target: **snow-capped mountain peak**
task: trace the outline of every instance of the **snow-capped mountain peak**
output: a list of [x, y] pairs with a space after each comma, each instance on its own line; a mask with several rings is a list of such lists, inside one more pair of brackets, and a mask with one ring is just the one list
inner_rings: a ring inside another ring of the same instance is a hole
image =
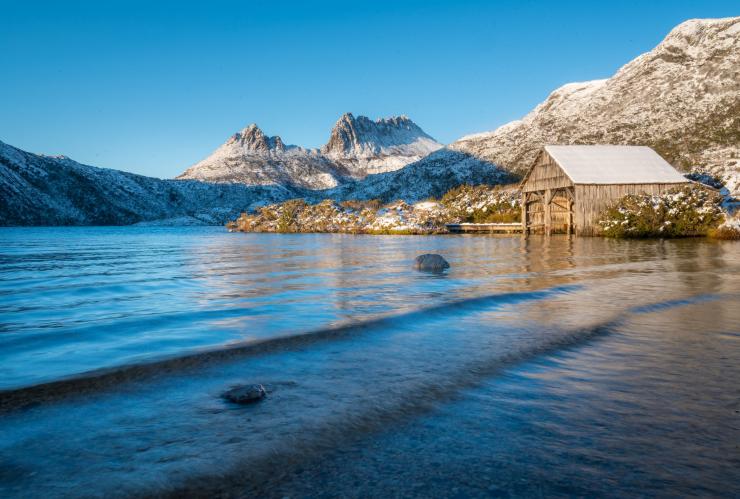
[[252, 124], [233, 135], [209, 156], [186, 171], [179, 177], [214, 182], [244, 183], [250, 185], [290, 185], [315, 189], [332, 187], [346, 180], [364, 178], [367, 174], [393, 171], [417, 160], [442, 147], [409, 118], [402, 116], [372, 120], [366, 117], [346, 113], [339, 118], [330, 135], [329, 142], [319, 150], [286, 145], [279, 136], [267, 136], [256, 124]]
[[364, 116], [355, 116], [351, 113], [346, 113], [339, 118], [332, 130], [329, 140], [321, 149], [322, 153], [332, 156], [343, 157], [368, 158], [384, 154], [403, 151], [408, 152], [412, 149], [417, 153], [426, 155], [442, 146], [438, 143], [410, 119], [404, 115], [374, 120]]
[[255, 123], [234, 134], [210, 155], [181, 174], [177, 179], [191, 179], [219, 183], [238, 183], [248, 185], [273, 185], [312, 188], [310, 189], [334, 187], [348, 174], [344, 169], [319, 155], [316, 151], [285, 144], [279, 136], [267, 136]]
[[282, 152], [286, 150], [286, 147], [282, 140], [279, 136], [268, 137], [257, 125], [253, 123], [231, 136], [229, 140], [223, 145], [232, 148], [240, 148], [245, 154], [250, 152], [259, 153]]
[[396, 170], [408, 164], [418, 160], [439, 149], [443, 146], [426, 133], [408, 117], [404, 115], [374, 120], [364, 116], [355, 116], [351, 113], [346, 113], [339, 118], [331, 132], [329, 140], [321, 149], [321, 153], [346, 167], [354, 177], [361, 178], [371, 173], [380, 173]]

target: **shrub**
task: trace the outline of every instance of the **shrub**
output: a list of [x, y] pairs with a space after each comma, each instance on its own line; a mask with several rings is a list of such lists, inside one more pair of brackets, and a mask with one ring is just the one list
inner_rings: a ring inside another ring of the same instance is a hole
[[346, 200], [341, 202], [340, 206], [346, 210], [351, 210], [359, 212], [368, 209], [376, 211], [381, 207], [381, 202], [377, 199], [363, 201], [359, 200]]
[[511, 223], [521, 221], [521, 211], [517, 192], [511, 189], [505, 189], [497, 187], [461, 185], [449, 191], [441, 198], [440, 202], [448, 211], [450, 218], [461, 222], [478, 223]]
[[297, 215], [306, 207], [307, 203], [302, 199], [294, 199], [285, 202], [280, 205], [280, 211], [277, 220], [277, 232], [285, 233], [296, 232], [299, 230], [297, 222]]
[[638, 194], [625, 196], [612, 207], [602, 213], [599, 224], [605, 236], [618, 238], [671, 237], [703, 236], [720, 224], [723, 218], [721, 207], [721, 196], [699, 187], [688, 186], [670, 191], [661, 195]]
[[710, 229], [708, 233], [708, 236], [715, 239], [732, 240], [740, 240], [740, 219], [736, 218], [727, 220], [716, 228]]

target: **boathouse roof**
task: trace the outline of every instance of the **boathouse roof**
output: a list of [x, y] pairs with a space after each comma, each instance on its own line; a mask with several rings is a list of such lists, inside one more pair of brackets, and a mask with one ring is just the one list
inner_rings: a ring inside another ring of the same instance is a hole
[[574, 184], [653, 184], [686, 183], [687, 179], [652, 149], [646, 146], [604, 145], [547, 145], [544, 149], [555, 161]]

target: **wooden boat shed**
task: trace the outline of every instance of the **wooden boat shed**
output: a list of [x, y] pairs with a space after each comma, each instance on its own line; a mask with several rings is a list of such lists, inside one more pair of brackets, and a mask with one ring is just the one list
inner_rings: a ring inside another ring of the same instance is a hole
[[644, 146], [598, 145], [550, 145], [542, 149], [520, 185], [521, 192], [522, 226], [525, 234], [533, 231], [574, 233], [578, 235], [594, 235], [599, 233], [598, 217], [607, 208], [625, 195], [640, 193], [659, 194], [690, 182], [652, 149]]

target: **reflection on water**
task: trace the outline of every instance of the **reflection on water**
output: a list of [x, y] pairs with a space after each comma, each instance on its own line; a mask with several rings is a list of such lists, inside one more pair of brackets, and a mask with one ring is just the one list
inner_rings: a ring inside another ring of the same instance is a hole
[[[229, 234], [217, 228], [140, 229], [128, 228], [0, 229], [0, 390], [0, 495], [10, 497], [214, 493], [265, 496], [401, 496], [737, 495], [740, 491], [740, 366], [740, 252], [737, 243], [702, 241], [616, 241], [593, 238], [464, 236], [418, 237], [323, 235]], [[251, 407], [231, 407], [218, 397], [229, 385], [262, 382], [271, 391], [267, 400]], [[444, 254], [453, 267], [442, 276], [411, 271], [414, 256], [428, 252]], [[100, 368], [116, 368], [113, 372], [74, 377]]]

